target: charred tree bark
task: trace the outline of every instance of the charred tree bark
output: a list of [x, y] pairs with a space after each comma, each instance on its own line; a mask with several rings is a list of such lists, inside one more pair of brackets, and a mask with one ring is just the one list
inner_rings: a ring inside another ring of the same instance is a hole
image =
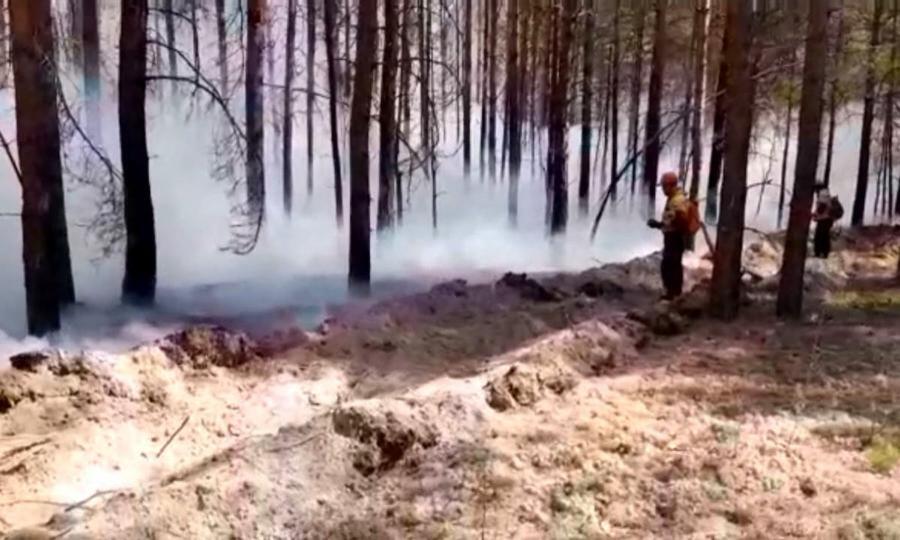
[[580, 167], [578, 191], [578, 203], [579, 209], [583, 214], [587, 212], [589, 204], [588, 200], [590, 188], [590, 166], [592, 145], [591, 141], [592, 135], [591, 127], [592, 117], [592, 69], [595, 59], [593, 54], [594, 28], [594, 6], [592, 0], [585, 0], [583, 8], [584, 12], [584, 26], [582, 60], [582, 81]]
[[147, 0], [123, 0], [121, 6], [122, 17], [119, 47], [119, 127], [122, 162], [125, 222], [127, 235], [125, 253], [125, 273], [122, 285], [122, 298], [125, 303], [136, 305], [151, 305], [155, 298], [157, 263], [154, 211], [151, 191], [145, 117], [147, 49], [146, 37], [148, 8]]
[[375, 57], [377, 46], [377, 0], [359, 0], [358, 25], [354, 79], [349, 132], [351, 197], [350, 202], [350, 233], [349, 282], [351, 287], [362, 292], [367, 292], [371, 280], [370, 233], [369, 154], [369, 123], [372, 97], [373, 75], [375, 68]]
[[824, 105], [823, 100], [827, 50], [827, 36], [828, 2], [810, 2], [803, 77], [803, 84], [798, 125], [798, 147], [795, 171], [795, 178], [781, 270], [777, 302], [777, 313], [779, 317], [799, 318], [802, 312], [805, 265], [813, 200], [821, 141], [821, 119]]
[[177, 48], [176, 40], [175, 17], [175, 9], [173, 4], [173, 0], [162, 0], [165, 20], [165, 25], [168, 55], [169, 73], [171, 77], [177, 77], [178, 73]]
[[470, 170], [471, 154], [471, 116], [472, 52], [472, 0], [465, 0], [464, 15], [464, 32], [462, 82], [462, 124], [464, 173], [468, 176]]
[[[615, 0], [614, 4], [613, 25], [613, 36], [611, 66], [611, 85], [609, 91], [610, 106], [609, 111], [610, 117], [609, 121], [611, 134], [610, 178], [614, 180], [618, 172], [619, 115], [618, 108], [619, 104], [620, 56], [620, 0]], [[609, 185], [614, 197], [616, 192], [616, 181]]]
[[487, 0], [489, 13], [488, 18], [489, 27], [487, 47], [488, 72], [487, 103], [488, 108], [487, 131], [488, 163], [489, 173], [492, 179], [495, 175], [496, 159], [496, 108], [497, 92], [496, 88], [497, 70], [497, 36], [498, 0]]
[[216, 18], [217, 44], [218, 60], [220, 84], [220, 92], [224, 95], [228, 95], [229, 80], [228, 73], [228, 56], [227, 33], [227, 24], [225, 12], [225, 0], [215, 0]]
[[191, 32], [192, 37], [193, 63], [198, 73], [201, 72], [201, 62], [199, 36], [200, 29], [199, 27], [198, 8], [198, 0], [190, 0]]
[[869, 177], [872, 126], [874, 118], [874, 110], [876, 79], [876, 67], [877, 51], [880, 44], [881, 22], [884, 4], [884, 0], [874, 0], [875, 7], [872, 20], [870, 40], [867, 55], [867, 64], [864, 91], [863, 113], [858, 170], [854, 201], [850, 223], [854, 226], [862, 226], [864, 221]]
[[[282, 129], [283, 133], [282, 148], [283, 209], [287, 216], [291, 216], [293, 203], [293, 172], [292, 161], [293, 139], [293, 100], [292, 89], [294, 76], [297, 4], [297, 0], [288, 0], [286, 37], [285, 48], [285, 62]], [[308, 80], [307, 95], [311, 97], [313, 87]], [[308, 165], [311, 170], [311, 157], [312, 149], [310, 145]], [[307, 111], [309, 125], [311, 126], [311, 111]], [[308, 174], [308, 186], [311, 186], [311, 174]], [[308, 127], [308, 136], [311, 137], [311, 127]]]
[[[786, 200], [786, 193], [789, 150], [791, 135], [794, 103], [793, 92], [793, 88], [789, 92], [787, 108], [785, 120], [784, 139], [784, 144], [782, 158], [781, 179], [779, 189], [779, 197], [777, 219], [777, 223], [780, 228], [783, 219], [783, 212]], [[789, 84], [793, 85], [794, 75], [794, 70], [793, 66], [795, 59], [793, 52], [790, 57], [791, 65], [788, 72], [789, 74]]]
[[334, 189], [336, 209], [336, 220], [339, 228], [343, 222], [343, 194], [340, 151], [337, 107], [338, 93], [338, 68], [336, 54], [336, 19], [335, 0], [325, 0], [323, 13], [324, 25], [324, 37], [326, 54], [329, 95], [329, 116], [331, 147], [334, 181]]
[[516, 225], [518, 217], [518, 184], [521, 162], [521, 136], [520, 71], [519, 28], [519, 0], [509, 0], [507, 21], [508, 27], [508, 39], [507, 86], [506, 90], [507, 104], [510, 171], [508, 198], [508, 214], [511, 225]]
[[697, 0], [694, 25], [696, 25], [697, 37], [695, 44], [694, 59], [693, 102], [691, 125], [691, 179], [689, 191], [690, 199], [696, 201], [699, 194], [701, 169], [702, 165], [702, 128], [704, 101], [704, 89], [706, 65], [707, 29], [709, 10], [708, 4], [709, 0]]
[[11, 0], [9, 7], [16, 108], [17, 140], [22, 190], [22, 218], [23, 251], [28, 333], [41, 336], [59, 329], [61, 298], [68, 294], [71, 284], [71, 276], [63, 194], [59, 123], [57, 115], [57, 85], [55, 67], [51, 4], [49, 0]]
[[726, 32], [728, 36], [724, 59], [728, 67], [726, 90], [727, 102], [725, 173], [722, 189], [722, 214], [717, 227], [718, 232], [714, 255], [714, 265], [710, 293], [710, 308], [713, 315], [724, 320], [731, 320], [737, 316], [740, 304], [741, 266], [747, 184], [747, 168], [752, 120], [752, 108], [753, 82], [748, 54], [751, 46], [750, 25], [752, 3], [748, 0], [736, 0], [727, 3]]
[[547, 171], [552, 199], [550, 207], [550, 232], [555, 235], [565, 232], [568, 215], [567, 141], [567, 114], [570, 60], [570, 46], [572, 42], [573, 22], [576, 10], [575, 0], [562, 0], [562, 11], [555, 10], [556, 28], [552, 41], [553, 45], [548, 137], [548, 148]]
[[101, 95], [99, 18], [97, 0], [82, 0], [82, 33], [84, 90], [85, 94], [87, 133], [92, 139], [99, 141], [101, 133], [100, 103]]
[[[312, 193], [313, 185], [312, 167], [314, 160], [314, 146], [313, 123], [315, 108], [315, 96], [313, 91], [315, 86], [315, 63], [316, 41], [316, 0], [307, 0], [307, 18], [306, 35], [307, 39], [306, 64], [307, 75], [306, 80], [307, 91], [306, 108], [307, 165], [307, 193]], [[289, 28], [293, 28], [293, 20], [295, 16], [290, 15], [291, 3], [295, 4], [297, 0], [289, 0], [289, 18], [290, 16]], [[289, 55], [293, 56], [293, 40], [291, 40], [291, 51]], [[293, 32], [289, 30], [289, 38], [293, 38]], [[324, 0], [327, 2], [332, 0]]]
[[[630, 115], [628, 135], [629, 150], [630, 156], [635, 156], [638, 150], [640, 99], [642, 86], [644, 53], [643, 47], [646, 15], [644, 0], [638, 0], [638, 5], [635, 9], [637, 18], [635, 34], [635, 47], [633, 61], [633, 69], [630, 93]], [[634, 193], [637, 179], [637, 159], [633, 159], [631, 171], [631, 192]]]
[[719, 183], [721, 178], [723, 158], [726, 148], [726, 136], [725, 129], [728, 98], [726, 94], [728, 88], [729, 72], [731, 68], [727, 54], [730, 44], [730, 31], [731, 27], [726, 24], [723, 34], [722, 45], [713, 117], [713, 128], [707, 188], [706, 206], [705, 211], [706, 219], [710, 221], [716, 221], [719, 213]]
[[397, 154], [396, 147], [397, 143], [395, 103], [396, 98], [397, 50], [398, 17], [396, 0], [384, 0], [384, 39], [379, 117], [380, 137], [378, 205], [377, 212], [377, 229], [382, 231], [391, 227], [393, 219], [392, 207], [394, 200], [393, 191], [397, 174], [396, 159]]
[[264, 113], [263, 64], [266, 47], [266, 29], [265, 24], [266, 0], [248, 0], [248, 16], [245, 88], [245, 108], [247, 131], [247, 207], [249, 216], [255, 223], [261, 223], [264, 215], [265, 207], [264, 135]]
[[644, 173], [643, 178], [651, 209], [653, 209], [656, 196], [656, 185], [658, 172], [659, 156], [662, 144], [660, 133], [660, 113], [666, 58], [666, 14], [667, 0], [656, 0], [655, 17], [654, 43], [651, 64], [651, 71], [648, 92], [648, 105], [646, 119], [646, 141], [644, 157]]
[[345, 67], [344, 82], [344, 89], [345, 97], [350, 97], [353, 72], [353, 62], [350, 55], [351, 29], [352, 17], [350, 0], [344, 0], [344, 29], [345, 33], [344, 48]]

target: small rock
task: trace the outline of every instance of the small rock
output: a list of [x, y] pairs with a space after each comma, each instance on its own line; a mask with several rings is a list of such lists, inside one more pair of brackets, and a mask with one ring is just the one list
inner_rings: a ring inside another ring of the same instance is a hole
[[801, 480], [800, 485], [800, 490], [803, 495], [810, 498], [817, 496], [817, 489], [811, 478], [808, 477]]

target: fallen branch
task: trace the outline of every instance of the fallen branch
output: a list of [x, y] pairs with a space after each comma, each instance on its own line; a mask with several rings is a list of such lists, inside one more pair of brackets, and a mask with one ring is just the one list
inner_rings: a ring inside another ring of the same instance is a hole
[[191, 416], [187, 415], [179, 427], [169, 438], [159, 451], [156, 456], [158, 460], [164, 452], [171, 443], [184, 428], [188, 422]]
[[268, 450], [268, 451], [273, 453], [280, 452], [297, 448], [305, 445], [314, 440], [323, 436], [323, 433], [318, 433], [293, 444], [285, 445], [278, 447], [273, 448]]
[[66, 513], [78, 509], [82, 507], [91, 501], [98, 497], [119, 492], [121, 490], [99, 490], [85, 499], [69, 505], [64, 508], [63, 512]]
[[41, 446], [50, 442], [52, 439], [48, 437], [43, 439], [26, 444], [12, 449], [7, 451], [0, 457], [0, 462], [20, 453], [25, 452], [34, 448]]

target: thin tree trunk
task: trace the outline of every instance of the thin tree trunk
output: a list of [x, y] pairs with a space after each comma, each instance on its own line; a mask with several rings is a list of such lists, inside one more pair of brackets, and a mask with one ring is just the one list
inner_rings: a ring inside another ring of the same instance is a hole
[[225, 10], [225, 0], [215, 0], [217, 39], [217, 44], [220, 85], [220, 92], [224, 95], [228, 95], [229, 80], [228, 69], [227, 24]]
[[351, 32], [351, 27], [352, 17], [350, 0], [344, 0], [344, 29], [345, 33], [344, 48], [345, 67], [344, 88], [345, 97], [350, 97], [350, 91], [353, 73], [353, 67], [350, 54]]
[[747, 185], [747, 168], [752, 120], [752, 70], [747, 53], [751, 45], [750, 26], [751, 4], [749, 0], [727, 2], [726, 32], [728, 36], [724, 60], [728, 67], [726, 90], [727, 102], [725, 173], [722, 189], [722, 210], [717, 229], [718, 233], [714, 254], [714, 264], [710, 292], [710, 306], [713, 316], [727, 320], [735, 318], [739, 310], [745, 209]]
[[[0, 0], [0, 85], [6, 86], [8, 80], [9, 68], [11, 61], [9, 46], [10, 39], [6, 16], [7, 12], [6, 0]], [[70, 17], [74, 22], [75, 18], [72, 12], [74, 6], [70, 3]], [[72, 44], [72, 49], [77, 49], [78, 46], [77, 42]]]
[[200, 52], [199, 33], [198, 4], [198, 0], [190, 0], [191, 27], [192, 37], [193, 61], [196, 72], [196, 77], [199, 78], [199, 75], [202, 71]]
[[730, 44], [730, 33], [731, 26], [726, 25], [723, 33], [722, 46], [722, 53], [720, 57], [713, 118], [713, 128], [709, 169], [708, 176], [705, 216], [708, 221], [716, 221], [719, 213], [719, 183], [721, 178], [723, 159], [726, 149], [726, 118], [728, 97], [727, 95], [729, 72], [731, 68], [727, 54]]
[[147, 0], [122, 0], [121, 9], [122, 17], [119, 47], [119, 127], [122, 162], [125, 224], [126, 228], [125, 273], [122, 285], [122, 298], [126, 303], [140, 305], [151, 305], [155, 297], [157, 263], [154, 213], [151, 190], [145, 119], [147, 47], [146, 33], [148, 9]]
[[248, 15], [245, 90], [245, 109], [247, 129], [247, 205], [249, 217], [256, 223], [261, 223], [264, 215], [265, 201], [264, 140], [264, 115], [263, 64], [266, 47], [266, 30], [265, 26], [266, 0], [248, 0]]
[[655, 17], [654, 43], [651, 64], [651, 71], [648, 92], [648, 106], [646, 118], [646, 143], [644, 157], [644, 184], [649, 200], [650, 210], [654, 208], [656, 196], [656, 185], [658, 172], [659, 156], [662, 144], [660, 133], [660, 112], [665, 72], [666, 38], [666, 14], [667, 0], [656, 0]]
[[798, 147], [795, 171], [795, 179], [781, 271], [777, 302], [777, 312], [780, 317], [801, 317], [803, 301], [803, 282], [813, 200], [821, 141], [821, 122], [826, 69], [828, 2], [810, 2], [803, 79], [803, 84], [798, 125]]
[[823, 181], [826, 186], [830, 185], [830, 181], [832, 172], [833, 152], [836, 127], [836, 116], [838, 107], [839, 95], [839, 85], [841, 66], [841, 56], [843, 52], [843, 47], [845, 28], [845, 23], [843, 3], [842, 1], [837, 15], [838, 19], [837, 25], [838, 27], [835, 39], [832, 58], [832, 69], [833, 73], [829, 87], [829, 101], [828, 105], [829, 113], [828, 137], [827, 141], [825, 166], [823, 176]]
[[[518, 184], [521, 162], [521, 136], [520, 73], [520, 54], [525, 52], [519, 50], [519, 0], [509, 0], [508, 5], [509, 12], [507, 17], [508, 31], [508, 57], [507, 68], [508, 72], [506, 89], [508, 108], [507, 106], [508, 125], [510, 172], [508, 199], [508, 214], [510, 222], [514, 227], [517, 223], [518, 217]], [[523, 33], [527, 29], [523, 27]]]
[[165, 20], [166, 37], [168, 53], [169, 73], [171, 77], [177, 77], [178, 73], [177, 48], [175, 25], [175, 12], [173, 0], [162, 0]]
[[884, 4], [884, 0], [874, 0], [875, 7], [872, 22], [870, 40], [867, 55], [867, 64], [864, 91], [863, 114], [860, 142], [860, 149], [856, 188], [851, 220], [852, 226], [862, 226], [864, 221], [869, 177], [872, 126], [874, 118], [874, 108], [876, 77], [875, 68], [877, 52], [880, 42], [881, 22]]
[[358, 27], [356, 48], [355, 73], [351, 105], [349, 134], [351, 195], [350, 200], [350, 229], [349, 280], [351, 287], [363, 292], [368, 292], [371, 276], [370, 245], [369, 144], [369, 126], [372, 98], [372, 92], [377, 44], [377, 0], [359, 0]]
[[343, 195], [337, 107], [338, 91], [338, 68], [336, 54], [336, 25], [335, 0], [324, 0], [324, 37], [326, 53], [329, 94], [329, 117], [331, 140], [331, 148], [333, 169], [336, 216], [338, 227], [343, 224]]
[[590, 177], [591, 145], [592, 100], [592, 68], [595, 60], [593, 52], [593, 42], [595, 38], [594, 25], [594, 9], [593, 0], [584, 0], [583, 12], [584, 18], [584, 26], [582, 58], [582, 92], [580, 163], [580, 170], [578, 192], [578, 205], [581, 212], [586, 213], [589, 205]]
[[[783, 223], [783, 211], [785, 207], [789, 151], [791, 136], [793, 113], [793, 90], [789, 90], [788, 102], [785, 120], [784, 139], [784, 143], [781, 167], [781, 177], [779, 189], [779, 197], [777, 219], [778, 228]], [[793, 66], [795, 58], [792, 53], [791, 58], [792, 67], [788, 69], [790, 85], [793, 85], [794, 75], [794, 70]]]
[[99, 18], [97, 0], [83, 0], [82, 9], [83, 20], [82, 25], [82, 38], [84, 69], [83, 67], [87, 126], [87, 134], [98, 143], [101, 135], [101, 122], [100, 103], [101, 95]]
[[[293, 139], [293, 98], [292, 91], [295, 67], [295, 56], [297, 0], [288, 0], [285, 51], [285, 62], [282, 129], [283, 133], [282, 159], [283, 205], [284, 211], [287, 216], [291, 216], [293, 203], [293, 172], [292, 161]], [[311, 146], [309, 150], [308, 173], [312, 166]], [[308, 79], [308, 96], [312, 95], [313, 84]], [[311, 189], [312, 175], [308, 174], [308, 189]], [[310, 120], [308, 128], [308, 137], [312, 137]], [[307, 111], [307, 117], [311, 119], [311, 112]], [[311, 68], [308, 62], [308, 68], [312, 74]], [[310, 17], [314, 20], [314, 16]]]
[[568, 214], [567, 141], [567, 114], [570, 61], [570, 48], [573, 38], [573, 24], [576, 11], [576, 0], [563, 0], [561, 13], [555, 15], [557, 28], [553, 41], [553, 65], [550, 98], [550, 121], [548, 131], [548, 158], [547, 167], [552, 196], [550, 223], [550, 232], [555, 235], [565, 232]]
[[[610, 116], [609, 120], [611, 133], [611, 143], [610, 178], [614, 179], [618, 172], [619, 115], [618, 108], [619, 104], [620, 54], [620, 0], [615, 0], [614, 4], [613, 25], [613, 36], [611, 66], [611, 85], [608, 98], [610, 102], [609, 112]], [[610, 187], [615, 197], [616, 187], [614, 182]]]
[[[403, 17], [400, 38], [400, 109], [401, 132], [405, 140], [410, 141], [411, 103], [411, 83], [412, 65], [410, 35], [410, 31], [413, 25], [412, 0], [402, 0], [401, 8]], [[398, 218], [402, 216], [402, 204], [398, 209]]]
[[397, 173], [395, 160], [397, 139], [396, 129], [395, 96], [397, 65], [397, 47], [398, 17], [396, 0], [384, 0], [384, 39], [379, 117], [380, 131], [379, 182], [377, 217], [377, 228], [381, 231], [388, 229], [392, 224], [393, 215], [392, 206], [394, 201], [393, 190]]
[[900, 22], [900, 2], [893, 0], [892, 18], [891, 47], [889, 79], [889, 88], [886, 109], [885, 127], [886, 131], [886, 151], [888, 159], [888, 177], [887, 181], [888, 191], [888, 214], [892, 219], [895, 213], [900, 213], [900, 192], [894, 200], [894, 183], [893, 166], [894, 144], [893, 130], [894, 126], [894, 112], [896, 93], [898, 45], [898, 22]]
[[702, 129], [704, 98], [704, 89], [706, 65], [707, 30], [709, 13], [708, 0], [697, 0], [694, 25], [697, 25], [697, 38], [695, 44], [693, 92], [693, 104], [691, 126], [691, 179], [689, 191], [691, 201], [696, 201], [699, 194], [703, 152], [702, 147]]
[[484, 171], [486, 144], [487, 144], [488, 102], [487, 95], [488, 91], [489, 53], [489, 45], [490, 21], [491, 15], [489, 7], [489, 2], [493, 0], [488, 0], [482, 3], [482, 11], [483, 15], [482, 22], [481, 55], [482, 59], [481, 66], [481, 88], [480, 99], [481, 111], [479, 157], [480, 174], [483, 178]]
[[471, 89], [472, 79], [471, 75], [472, 71], [472, 0], [465, 0], [464, 25], [463, 64], [462, 87], [462, 108], [463, 150], [464, 172], [467, 177], [470, 171], [471, 151]]
[[496, 159], [496, 109], [497, 91], [496, 87], [497, 71], [497, 38], [498, 0], [487, 0], [489, 12], [488, 18], [489, 28], [487, 47], [488, 51], [488, 81], [487, 96], [488, 114], [487, 139], [489, 175], [493, 179], [495, 175]]
[[[316, 0], [307, 0], [307, 25], [306, 30], [307, 36], [306, 69], [307, 73], [306, 82], [308, 92], [306, 103], [307, 112], [306, 117], [307, 157], [307, 169], [310, 174], [307, 175], [307, 193], [312, 193], [313, 187], [313, 177], [311, 172], [314, 161], [314, 133], [313, 124], [315, 108], [315, 96], [313, 91], [315, 87], [315, 66], [316, 44]], [[333, 0], [324, 0], [328, 2]]]
[[60, 328], [60, 296], [66, 293], [65, 281], [71, 282], [71, 268], [65, 224], [59, 126], [57, 114], [57, 95], [51, 5], [49, 0], [13, 0], [9, 7], [11, 32], [17, 138], [22, 190], [22, 213], [23, 253], [28, 333], [34, 335], [44, 335]]
[[[644, 54], [643, 46], [646, 16], [645, 0], [638, 0], [638, 6], [636, 7], [637, 27], [635, 31], [636, 47], [635, 45], [633, 64], [634, 68], [631, 81], [629, 136], [629, 152], [632, 157], [636, 155], [638, 150], [640, 99], [642, 87]], [[631, 174], [631, 192], [634, 193], [637, 179], [637, 159], [633, 159]]]

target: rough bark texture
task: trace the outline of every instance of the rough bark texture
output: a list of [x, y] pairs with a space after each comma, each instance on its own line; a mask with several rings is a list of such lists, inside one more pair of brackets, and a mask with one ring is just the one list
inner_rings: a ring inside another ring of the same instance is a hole
[[150, 182], [145, 113], [147, 48], [146, 32], [148, 7], [147, 0], [122, 0], [121, 8], [122, 18], [119, 46], [119, 127], [122, 162], [125, 222], [127, 234], [125, 253], [125, 273], [122, 286], [122, 297], [127, 304], [148, 305], [154, 303], [157, 267], [154, 216]]
[[[313, 123], [315, 108], [315, 96], [313, 91], [315, 87], [316, 25], [316, 0], [307, 0], [307, 18], [306, 35], [307, 39], [306, 62], [306, 82], [307, 90], [306, 109], [307, 163], [307, 192], [312, 193], [313, 183], [311, 171], [314, 158], [314, 146]], [[291, 7], [295, 7], [296, 0], [289, 0], [289, 12]], [[289, 15], [292, 27], [295, 16]], [[293, 43], [289, 54], [293, 57]], [[293, 32], [289, 31], [289, 39], [293, 37]]]
[[245, 108], [247, 132], [247, 206], [249, 217], [254, 221], [260, 224], [264, 215], [265, 195], [264, 151], [264, 116], [263, 63], [266, 46], [266, 30], [265, 26], [266, 0], [248, 0], [248, 16], [245, 89]]
[[576, 0], [563, 0], [562, 12], [555, 15], [556, 30], [551, 41], [553, 50], [552, 59], [551, 83], [549, 111], [548, 146], [547, 172], [551, 195], [550, 214], [550, 234], [559, 234], [565, 232], [568, 215], [567, 140], [567, 113], [570, 61], [570, 46], [572, 42], [573, 22], [576, 11]]
[[349, 133], [351, 194], [350, 199], [350, 234], [349, 277], [350, 285], [359, 291], [367, 291], [371, 280], [370, 241], [369, 145], [369, 123], [372, 98], [373, 74], [375, 67], [375, 57], [377, 46], [377, 0], [359, 0], [358, 26], [353, 91], [351, 104]]
[[726, 148], [724, 178], [722, 189], [722, 212], [718, 223], [710, 297], [710, 306], [712, 315], [729, 321], [738, 315], [740, 300], [741, 268], [747, 183], [747, 167], [752, 121], [752, 69], [747, 53], [751, 45], [750, 28], [751, 0], [736, 0], [728, 3], [726, 21], [728, 37], [724, 60], [727, 64], [726, 105], [727, 112], [726, 129]]
[[591, 127], [592, 117], [592, 68], [595, 60], [593, 56], [594, 26], [594, 8], [592, 0], [584, 0], [583, 12], [584, 20], [583, 47], [582, 54], [581, 121], [580, 165], [578, 191], [578, 205], [581, 212], [586, 213], [588, 209], [590, 185], [590, 166], [592, 145], [591, 141], [592, 135]]
[[65, 236], [60, 238], [55, 214], [65, 209], [54, 200], [62, 197], [62, 173], [60, 157], [60, 138], [57, 111], [57, 96], [51, 12], [50, 0], [12, 0], [9, 7], [16, 106], [17, 141], [22, 189], [22, 213], [23, 251], [28, 333], [35, 335], [42, 335], [60, 329], [60, 275], [65, 270], [58, 267], [61, 244], [65, 243], [66, 259], [68, 256], [68, 244]]
[[[292, 161], [293, 139], [293, 97], [292, 93], [295, 65], [295, 55], [297, 0], [288, 0], [287, 21], [285, 49], [285, 69], [284, 78], [282, 132], [283, 130], [282, 161], [283, 207], [286, 215], [290, 216], [292, 212], [293, 200], [293, 172]], [[308, 137], [312, 138], [311, 127], [311, 110], [308, 110]], [[312, 164], [312, 149], [311, 142], [308, 151], [308, 164]], [[311, 96], [313, 87], [308, 79], [307, 83], [308, 95]], [[308, 174], [309, 182], [311, 182], [312, 175]]]
[[851, 218], [851, 225], [860, 227], [864, 221], [869, 178], [872, 127], [874, 118], [874, 111], [876, 76], [875, 67], [877, 51], [880, 43], [881, 22], [884, 4], [884, 0], [874, 0], [875, 7], [872, 22], [870, 40], [867, 55], [867, 65], [864, 92], [863, 115], [860, 142], [859, 160], [855, 195]]
[[341, 226], [343, 222], [343, 194], [337, 105], [338, 93], [338, 68], [336, 54], [336, 13], [334, 1], [325, 1], [323, 13], [324, 23], [324, 36], [326, 55], [329, 95], [329, 118], [334, 184], [335, 203], [337, 225]]
[[658, 172], [659, 156], [662, 144], [660, 133], [660, 114], [666, 58], [666, 5], [668, 0], [656, 0], [654, 42], [652, 55], [650, 80], [648, 90], [648, 105], [646, 117], [646, 144], [644, 158], [644, 169], [643, 179], [650, 203], [650, 208], [653, 209], [656, 196], [656, 185]]
[[384, 230], [392, 226], [394, 201], [393, 192], [397, 171], [396, 163], [397, 127], [395, 107], [396, 98], [398, 17], [396, 0], [384, 0], [384, 39], [379, 116], [380, 139], [379, 160], [379, 185], [377, 215], [377, 230]]
[[823, 99], [827, 49], [828, 2], [810, 2], [803, 77], [803, 84], [798, 125], [798, 149], [795, 170], [795, 177], [777, 301], [777, 314], [782, 317], [798, 317], [802, 314], [803, 282], [813, 200], [820, 149], [821, 120], [824, 104]]

